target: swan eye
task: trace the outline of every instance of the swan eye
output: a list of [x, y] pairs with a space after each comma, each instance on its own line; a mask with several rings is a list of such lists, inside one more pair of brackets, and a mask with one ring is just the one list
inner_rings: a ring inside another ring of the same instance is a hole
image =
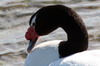
[[36, 16], [35, 15], [31, 22], [31, 26], [35, 26], [36, 22], [35, 24], [36, 20]]

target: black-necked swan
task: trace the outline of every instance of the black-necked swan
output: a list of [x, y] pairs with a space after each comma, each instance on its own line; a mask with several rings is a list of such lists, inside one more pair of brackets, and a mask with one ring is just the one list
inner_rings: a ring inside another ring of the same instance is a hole
[[[100, 66], [99, 60], [97, 59], [99, 58], [100, 60], [100, 57], [94, 53], [98, 53], [100, 56], [100, 51], [96, 50], [90, 51], [83, 51], [86, 50], [88, 47], [88, 34], [85, 26], [82, 19], [81, 19], [77, 13], [70, 8], [62, 5], [50, 5], [52, 6], [47, 6], [40, 9], [31, 17], [30, 22], [29, 21], [30, 26], [25, 36], [27, 40], [31, 40], [30, 41], [27, 51], [28, 50], [29, 53], [27, 57], [25, 62], [25, 66]], [[36, 46], [34, 46], [34, 45], [40, 35], [41, 36], [46, 35], [50, 33], [58, 28], [60, 27], [65, 31], [68, 36], [68, 40], [64, 41], [62, 40], [58, 40], [48, 41], [40, 44]], [[95, 56], [99, 57], [97, 58]]]

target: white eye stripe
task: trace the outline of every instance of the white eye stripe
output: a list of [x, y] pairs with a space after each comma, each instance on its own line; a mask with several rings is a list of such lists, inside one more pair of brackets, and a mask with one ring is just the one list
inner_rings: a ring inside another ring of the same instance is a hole
[[36, 22], [36, 15], [35, 15], [31, 22], [31, 26], [34, 25], [32, 24]]

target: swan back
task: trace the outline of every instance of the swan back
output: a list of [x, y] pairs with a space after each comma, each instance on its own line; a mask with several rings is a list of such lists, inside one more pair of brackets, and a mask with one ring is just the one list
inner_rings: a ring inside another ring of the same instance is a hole
[[56, 61], [50, 64], [49, 66], [100, 66], [100, 50], [92, 50], [90, 51], [86, 51], [78, 53], [75, 54], [68, 57], [63, 58]]

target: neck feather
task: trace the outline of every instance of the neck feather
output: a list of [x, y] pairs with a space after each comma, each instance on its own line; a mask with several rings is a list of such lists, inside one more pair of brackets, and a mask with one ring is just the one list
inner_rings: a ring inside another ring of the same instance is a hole
[[81, 18], [74, 12], [73, 12], [67, 17], [69, 17], [66, 21], [68, 22], [63, 22], [65, 23], [61, 25], [63, 26], [61, 26], [68, 35], [68, 40], [66, 41], [61, 42], [59, 46], [59, 49], [60, 57], [63, 57], [68, 56], [72, 54], [86, 50], [88, 47], [88, 34], [85, 26]]

